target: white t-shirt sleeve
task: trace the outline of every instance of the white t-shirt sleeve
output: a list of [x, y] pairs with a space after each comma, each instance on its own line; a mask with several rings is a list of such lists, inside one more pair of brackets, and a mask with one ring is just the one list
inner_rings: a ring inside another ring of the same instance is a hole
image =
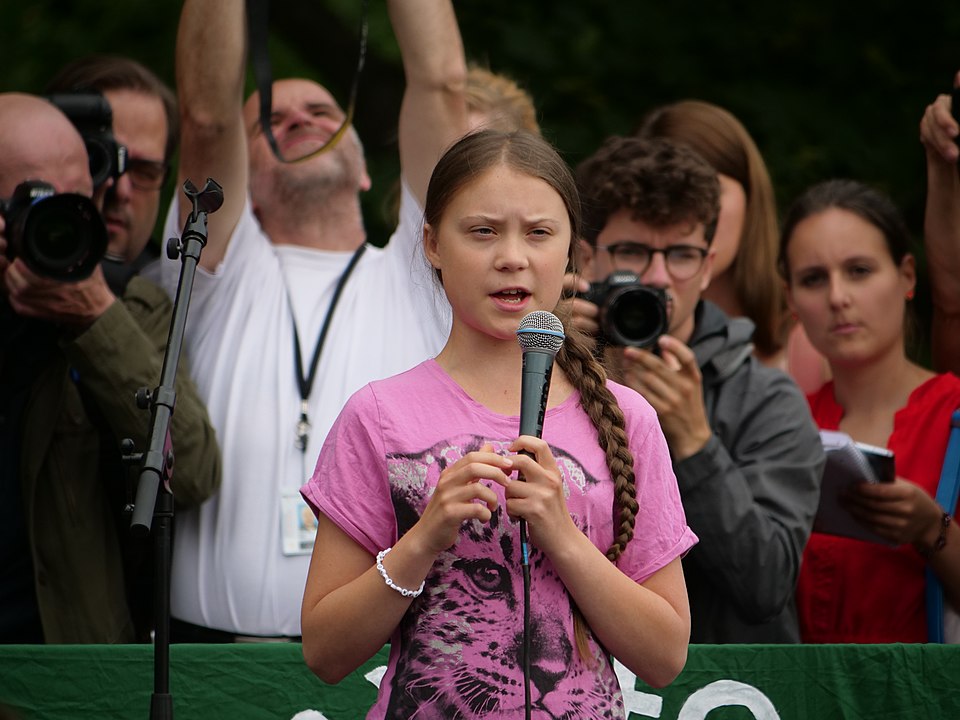
[[409, 281], [408, 292], [413, 311], [430, 345], [428, 356], [436, 355], [447, 340], [452, 322], [452, 315], [449, 304], [433, 268], [427, 260], [423, 250], [423, 210], [406, 183], [401, 182], [401, 196], [398, 226], [386, 248], [386, 252], [392, 256], [390, 260]]

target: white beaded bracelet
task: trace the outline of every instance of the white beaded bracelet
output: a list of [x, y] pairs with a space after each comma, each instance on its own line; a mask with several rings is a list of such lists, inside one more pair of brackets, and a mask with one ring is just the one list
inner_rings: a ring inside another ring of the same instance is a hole
[[383, 564], [383, 560], [393, 547], [389, 547], [377, 553], [376, 562], [376, 567], [388, 587], [407, 598], [416, 598], [422, 594], [425, 586], [425, 581], [421, 583], [418, 589], [412, 590], [400, 587], [389, 576]]

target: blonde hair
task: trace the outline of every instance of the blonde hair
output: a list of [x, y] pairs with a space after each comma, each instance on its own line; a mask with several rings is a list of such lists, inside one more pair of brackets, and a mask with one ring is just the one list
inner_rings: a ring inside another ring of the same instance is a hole
[[482, 128], [507, 132], [518, 130], [523, 130], [539, 135], [540, 129], [536, 116], [536, 110], [531, 96], [513, 80], [505, 75], [494, 73], [487, 69], [471, 64], [468, 70], [466, 89], [466, 102], [468, 111], [485, 115], [487, 119]]

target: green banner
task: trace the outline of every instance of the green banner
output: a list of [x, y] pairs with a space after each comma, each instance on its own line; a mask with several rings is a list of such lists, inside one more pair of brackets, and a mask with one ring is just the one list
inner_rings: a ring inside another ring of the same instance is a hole
[[[657, 718], [664, 720], [913, 720], [944, 720], [960, 717], [960, 647], [937, 645], [839, 645], [831, 646], [692, 646], [684, 673], [666, 689], [654, 690], [637, 681], [623, 666], [618, 667], [630, 720]], [[299, 644], [258, 644], [254, 645], [175, 645], [171, 648], [170, 687], [176, 720], [329, 720], [352, 720], [363, 717], [373, 702], [386, 660], [385, 649], [337, 686], [324, 685], [306, 669]], [[16, 720], [148, 719], [153, 685], [154, 658], [152, 646], [0, 646], [0, 702]]]

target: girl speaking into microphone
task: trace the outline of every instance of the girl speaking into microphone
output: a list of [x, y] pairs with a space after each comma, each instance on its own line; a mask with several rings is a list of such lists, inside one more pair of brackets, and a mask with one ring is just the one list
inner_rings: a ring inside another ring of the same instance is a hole
[[[556, 358], [541, 438], [518, 434], [523, 354], [516, 338], [521, 319], [532, 311], [562, 311], [563, 274], [573, 268], [580, 221], [579, 201], [570, 171], [552, 146], [533, 134], [484, 131], [463, 138], [438, 162], [428, 187], [423, 246], [450, 303], [454, 322], [441, 354], [400, 375], [367, 385], [350, 399], [329, 434], [312, 476], [301, 492], [317, 514], [318, 532], [302, 606], [303, 650], [308, 665], [323, 680], [336, 683], [390, 642], [389, 664], [369, 718], [623, 718], [625, 710], [613, 664], [614, 656], [650, 686], [671, 683], [685, 663], [691, 625], [680, 558], [697, 540], [686, 523], [668, 451], [653, 409], [635, 392], [611, 382], [571, 327]], [[524, 672], [524, 595], [519, 520], [525, 520], [530, 536], [528, 673]]]

